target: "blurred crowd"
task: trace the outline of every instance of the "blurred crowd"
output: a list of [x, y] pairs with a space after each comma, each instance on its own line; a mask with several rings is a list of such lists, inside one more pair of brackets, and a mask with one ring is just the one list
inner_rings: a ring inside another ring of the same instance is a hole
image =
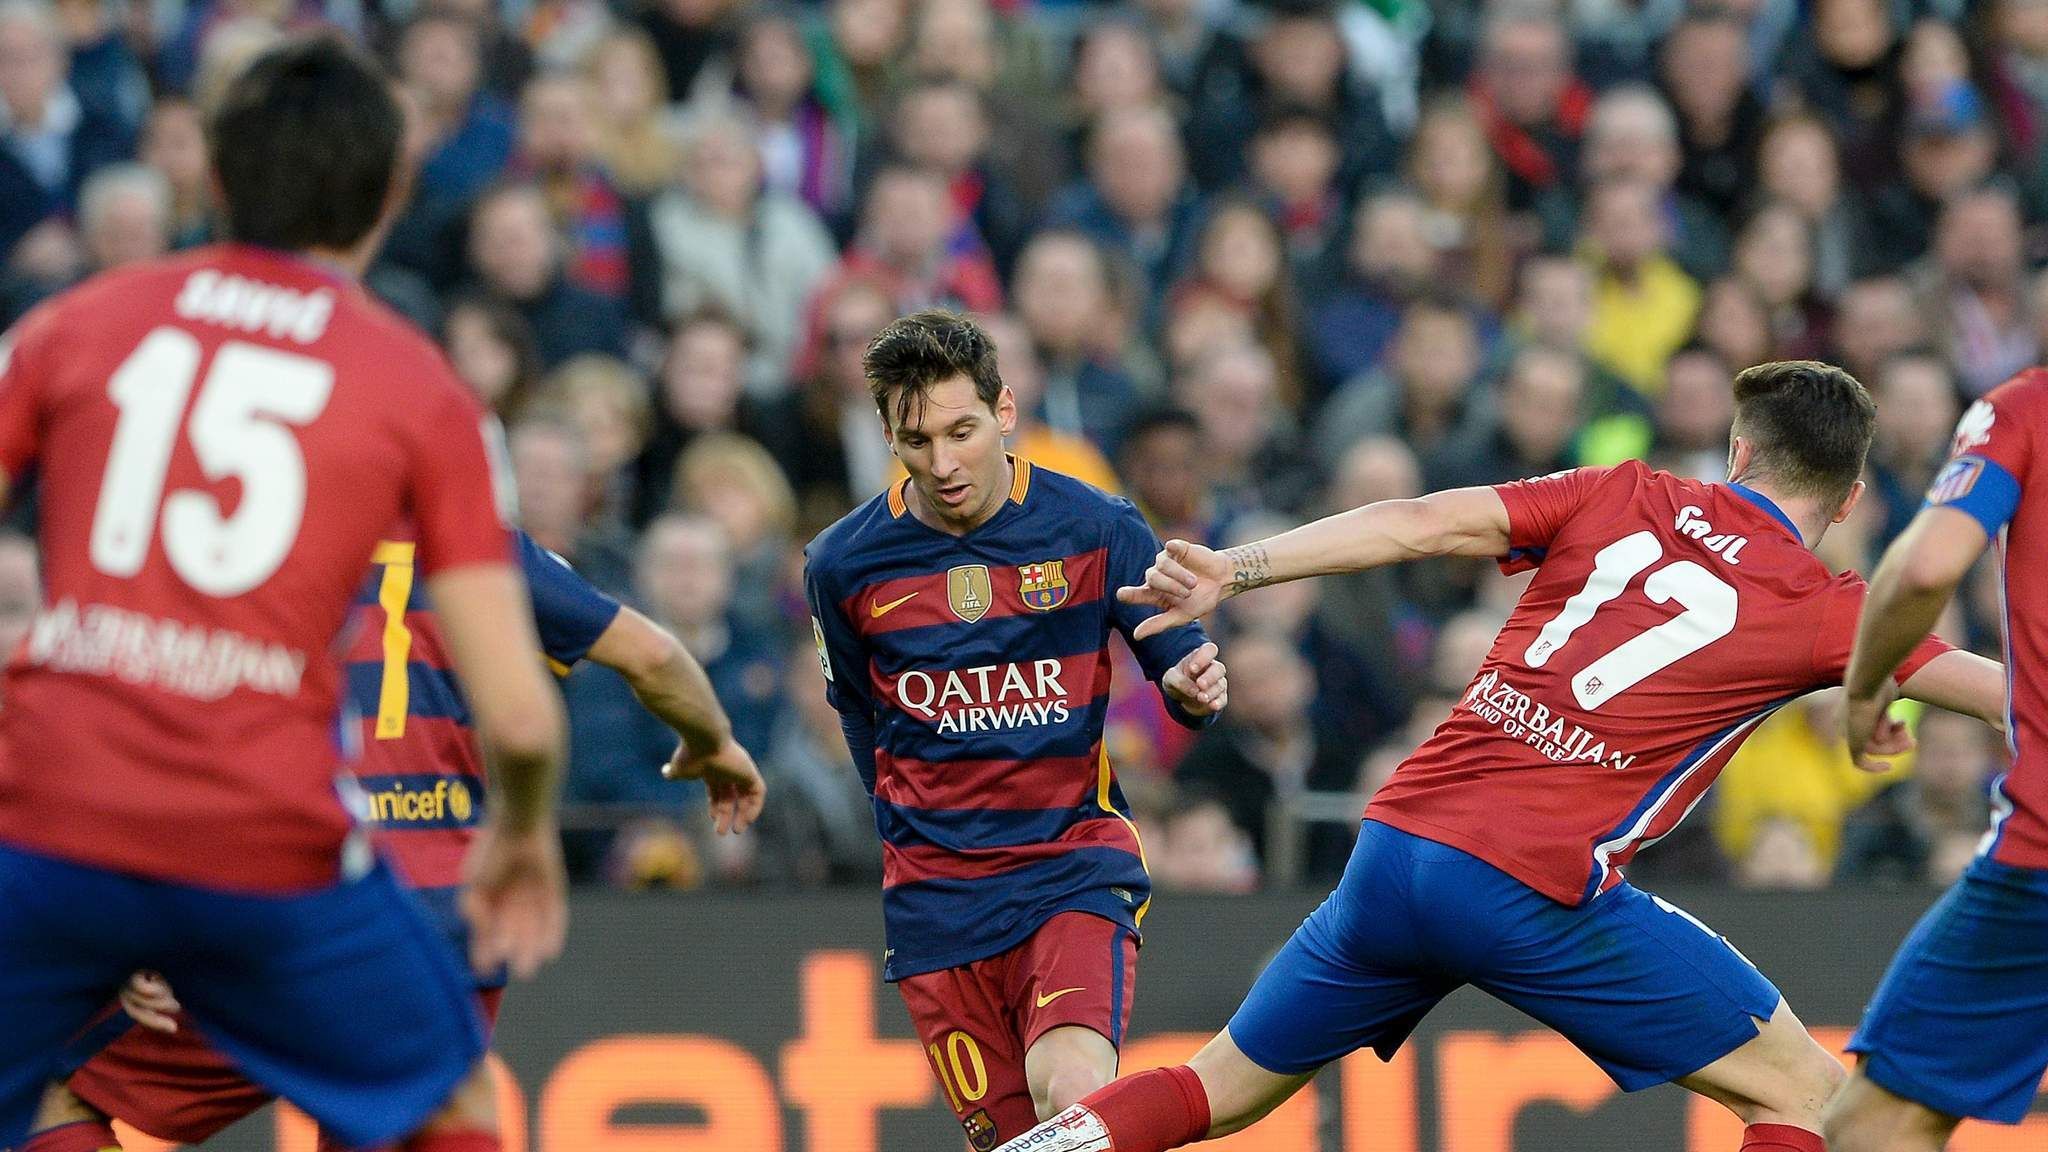
[[[823, 694], [798, 582], [804, 541], [897, 475], [859, 370], [862, 347], [895, 314], [937, 304], [985, 316], [1023, 413], [1014, 451], [1133, 498], [1160, 532], [1226, 546], [1362, 502], [1636, 457], [1694, 476], [1721, 476], [1734, 371], [1769, 358], [1823, 357], [1855, 371], [1880, 401], [1868, 501], [1825, 541], [1830, 565], [1863, 568], [1914, 512], [1963, 404], [2042, 356], [2048, 321], [2040, 223], [2048, 220], [2048, 0], [819, 0], [787, 7], [733, 0], [0, 0], [0, 323], [91, 273], [211, 239], [205, 111], [239, 63], [281, 36], [320, 28], [361, 41], [388, 63], [403, 90], [417, 172], [369, 287], [431, 333], [507, 424], [525, 528], [598, 584], [672, 628], [704, 664], [774, 790], [767, 821], [745, 839], [710, 842], [696, 789], [657, 778], [672, 741], [602, 669], [570, 675], [572, 857], [585, 879], [628, 886], [849, 881], [880, 875], [872, 818]], [[1111, 751], [1164, 886], [1229, 892], [1328, 874], [1343, 861], [1360, 801], [1443, 716], [1481, 660], [1518, 587], [1484, 564], [1446, 561], [1255, 592], [1215, 620], [1234, 682], [1228, 717], [1198, 738], [1169, 723], [1127, 659], [1111, 719]], [[1638, 875], [1774, 887], [1946, 881], [1974, 848], [2001, 753], [1990, 733], [1947, 715], [1920, 722], [1918, 755], [1883, 777], [1850, 766], [1826, 695], [1787, 708], [1760, 731], [1686, 830], [1642, 856]], [[15, 628], [36, 602], [33, 549], [0, 540], [0, 618]], [[1996, 581], [1980, 579], [1948, 626], [1958, 641], [1996, 650]]]

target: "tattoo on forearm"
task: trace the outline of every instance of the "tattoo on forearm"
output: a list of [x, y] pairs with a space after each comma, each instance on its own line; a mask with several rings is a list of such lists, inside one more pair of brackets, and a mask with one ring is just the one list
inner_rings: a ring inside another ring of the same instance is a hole
[[1225, 588], [1225, 592], [1232, 595], [1263, 586], [1272, 581], [1270, 564], [1265, 547], [1257, 543], [1228, 549], [1225, 554], [1231, 566], [1232, 576]]

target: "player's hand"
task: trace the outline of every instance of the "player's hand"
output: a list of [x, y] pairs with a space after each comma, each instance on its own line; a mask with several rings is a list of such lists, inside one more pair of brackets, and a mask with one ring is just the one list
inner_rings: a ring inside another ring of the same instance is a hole
[[1897, 686], [1890, 677], [1886, 677], [1875, 697], [1862, 698], [1851, 696], [1846, 700], [1843, 723], [1850, 755], [1858, 768], [1868, 772], [1884, 772], [1892, 767], [1890, 760], [1911, 750], [1914, 746], [1913, 736], [1905, 723], [1891, 716], [1889, 710], [1897, 695]]
[[1225, 596], [1224, 584], [1230, 577], [1229, 563], [1221, 552], [1178, 538], [1168, 541], [1146, 573], [1145, 584], [1119, 588], [1117, 596], [1122, 603], [1154, 607], [1162, 611], [1140, 623], [1133, 634], [1136, 639], [1145, 639], [1168, 629], [1188, 624], [1213, 611]]
[[713, 752], [700, 756], [691, 755], [687, 746], [680, 746], [661, 772], [669, 780], [701, 779], [705, 785], [716, 832], [737, 834], [752, 824], [759, 816], [764, 806], [766, 786], [750, 754], [729, 735]]
[[1210, 641], [1192, 651], [1164, 675], [1161, 682], [1162, 688], [1191, 716], [1200, 717], [1221, 712], [1227, 706], [1228, 688], [1225, 664], [1218, 657], [1218, 646]]
[[139, 970], [131, 976], [119, 995], [120, 1004], [127, 1015], [144, 1028], [168, 1034], [178, 1032], [176, 1015], [182, 1009], [165, 979], [157, 973]]
[[476, 973], [489, 974], [506, 965], [521, 979], [533, 977], [541, 965], [559, 955], [564, 945], [567, 924], [566, 879], [556, 824], [550, 819], [529, 830], [508, 830], [495, 818], [486, 820], [467, 857], [461, 910], [471, 932], [471, 960]]

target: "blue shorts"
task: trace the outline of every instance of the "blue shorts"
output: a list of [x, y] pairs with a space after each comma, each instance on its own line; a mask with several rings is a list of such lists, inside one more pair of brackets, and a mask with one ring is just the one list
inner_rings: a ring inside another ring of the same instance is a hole
[[1978, 858], [1955, 885], [1921, 919], [1896, 955], [1848, 1048], [1864, 1056], [1863, 1074], [1882, 1088], [1944, 1114], [2016, 1124], [2026, 1115], [2048, 1065], [2048, 873]]
[[1389, 1060], [1423, 1017], [1446, 995], [1465, 984], [1474, 985], [1564, 1035], [1603, 1068], [1623, 1090], [1633, 1091], [1687, 1076], [1748, 1042], [1776, 1009], [1781, 995], [1733, 946], [1688, 914], [1624, 883], [1579, 908], [1566, 907], [1466, 852], [1367, 820], [1338, 888], [1299, 928], [1257, 981], [1227, 1030], [1250, 1060], [1275, 1074], [1304, 1074], [1366, 1046]]
[[485, 1051], [469, 975], [382, 864], [363, 877], [308, 894], [275, 897], [226, 894], [74, 865], [0, 845], [0, 1147], [18, 1144], [26, 1134], [47, 1083], [61, 1073], [62, 1050], [110, 1001], [135, 969], [162, 972], [203, 1035], [265, 1089], [291, 1100], [350, 1146], [383, 1145], [413, 1132], [440, 1107]]

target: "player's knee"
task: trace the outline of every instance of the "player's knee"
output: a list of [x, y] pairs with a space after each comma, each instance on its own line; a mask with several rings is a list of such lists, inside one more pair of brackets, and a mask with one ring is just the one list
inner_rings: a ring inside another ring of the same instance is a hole
[[424, 1131], [496, 1132], [497, 1128], [496, 1107], [496, 1087], [489, 1068], [488, 1058], [479, 1061], [468, 1076], [456, 1088], [442, 1108], [429, 1121]]
[[1043, 1121], [1063, 1111], [1106, 1085], [1113, 1077], [1086, 1060], [1068, 1059], [1054, 1066], [1041, 1088], [1034, 1086], [1033, 1103], [1039, 1120]]

